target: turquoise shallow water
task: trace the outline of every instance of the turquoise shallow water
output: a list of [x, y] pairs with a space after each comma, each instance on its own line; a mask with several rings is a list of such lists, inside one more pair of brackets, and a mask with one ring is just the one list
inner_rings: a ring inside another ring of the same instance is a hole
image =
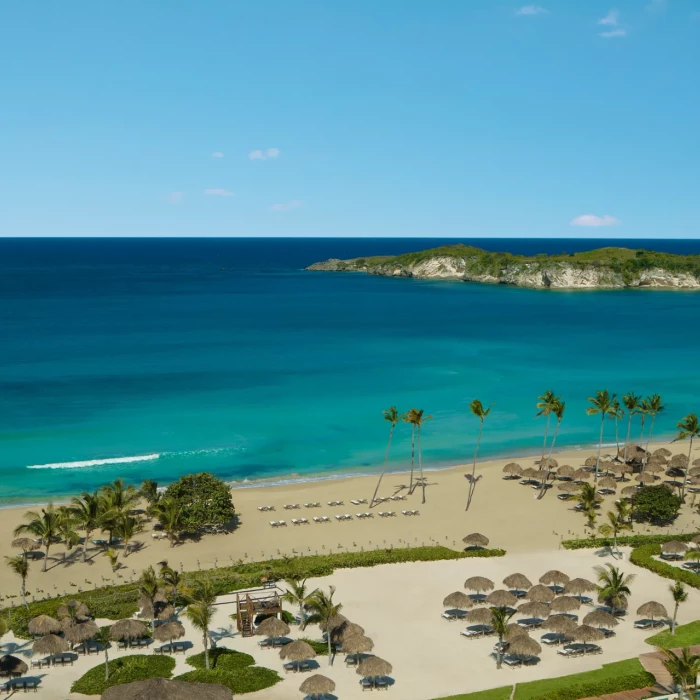
[[[207, 469], [233, 481], [343, 474], [355, 469], [374, 469], [382, 460], [387, 430], [380, 411], [390, 405], [424, 408], [434, 419], [424, 428], [423, 445], [426, 467], [437, 467], [470, 458], [478, 424], [467, 413], [471, 398], [495, 404], [484, 433], [482, 455], [538, 449], [544, 424], [533, 416], [537, 395], [552, 387], [569, 405], [558, 445], [587, 445], [597, 440], [597, 420], [585, 415], [586, 398], [597, 389], [661, 393], [669, 408], [657, 422], [657, 434], [670, 433], [681, 416], [700, 409], [700, 379], [695, 369], [700, 338], [700, 294], [662, 291], [551, 292], [465, 284], [305, 272], [300, 268], [318, 259], [422, 249], [434, 241], [222, 240], [17, 241], [0, 239], [0, 503], [27, 503], [95, 487], [118, 476], [137, 482], [148, 475], [165, 483], [183, 473]], [[583, 241], [490, 241], [490, 248], [530, 252], [572, 250], [597, 246]], [[409, 430], [397, 433], [392, 468], [405, 467], [409, 454]], [[646, 242], [645, 247], [700, 252], [699, 242]], [[611, 424], [604, 442], [614, 440]]]

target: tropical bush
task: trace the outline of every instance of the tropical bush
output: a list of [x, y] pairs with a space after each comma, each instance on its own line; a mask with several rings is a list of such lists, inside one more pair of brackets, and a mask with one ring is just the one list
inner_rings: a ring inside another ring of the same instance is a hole
[[236, 516], [230, 489], [223, 480], [207, 472], [202, 472], [197, 474], [184, 475], [166, 489], [163, 499], [173, 502], [182, 510], [182, 526], [188, 529], [195, 530], [208, 525], [226, 525]]
[[132, 655], [109, 660], [109, 680], [105, 680], [105, 667], [104, 663], [92, 668], [72, 684], [70, 692], [90, 695], [100, 695], [109, 687], [151, 678], [170, 678], [176, 664], [175, 659], [168, 656], [142, 655]]
[[682, 502], [681, 498], [675, 494], [665, 485], [647, 486], [639, 490], [632, 499], [632, 513], [635, 520], [655, 524], [668, 524], [677, 518]]
[[176, 677], [175, 680], [190, 682], [222, 684], [228, 687], [234, 695], [258, 691], [272, 686], [282, 680], [277, 672], [263, 667], [249, 666], [233, 671], [219, 667], [213, 669], [209, 671], [202, 669], [191, 671]]
[[655, 558], [659, 556], [661, 552], [661, 548], [660, 544], [646, 544], [634, 549], [630, 555], [630, 562], [636, 565], [649, 570], [665, 578], [681, 582], [695, 588], [700, 588], [700, 575], [679, 567], [670, 565]]
[[300, 638], [300, 640], [305, 642], [309, 644], [314, 650], [317, 656], [322, 655], [328, 655], [328, 644], [324, 641], [313, 640], [309, 638]]
[[[677, 541], [688, 542], [698, 533], [686, 533], [688, 534], [660, 535], [642, 535], [618, 536], [617, 541], [618, 545], [623, 546], [631, 546], [636, 547], [648, 544], [661, 544], [671, 541]], [[566, 549], [572, 550], [581, 549], [609, 547], [613, 545], [613, 538], [586, 538], [584, 539], [564, 540], [561, 545]]]
[[[251, 655], [227, 648], [217, 647], [209, 650], [210, 669], [220, 668], [228, 671], [232, 671], [254, 665], [255, 661]], [[186, 658], [186, 663], [196, 669], [205, 669], [205, 657], [204, 652]]]
[[653, 675], [645, 671], [640, 672], [596, 682], [585, 684], [573, 685], [540, 695], [538, 700], [578, 700], [582, 698], [598, 697], [604, 695], [616, 693], [623, 691], [654, 686], [656, 682]]

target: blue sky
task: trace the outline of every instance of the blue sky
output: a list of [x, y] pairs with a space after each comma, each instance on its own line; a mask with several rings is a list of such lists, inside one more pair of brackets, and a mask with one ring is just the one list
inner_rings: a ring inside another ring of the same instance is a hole
[[498, 0], [405, 0], [299, 1], [169, 0], [71, 1], [4, 0], [0, 5], [0, 236], [377, 236], [700, 237], [700, 0], [502, 2]]

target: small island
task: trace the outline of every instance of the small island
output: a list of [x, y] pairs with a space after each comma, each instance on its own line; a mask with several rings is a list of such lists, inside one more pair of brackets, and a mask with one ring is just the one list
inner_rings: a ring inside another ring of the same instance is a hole
[[382, 276], [453, 280], [481, 283], [500, 284], [546, 289], [602, 289], [647, 288], [695, 290], [700, 288], [700, 255], [682, 255], [618, 247], [606, 247], [584, 252], [554, 255], [542, 254], [530, 257], [503, 252], [492, 252], [464, 244], [457, 244], [393, 256], [378, 256], [345, 260], [335, 259], [314, 263], [305, 269], [312, 271], [361, 272]]

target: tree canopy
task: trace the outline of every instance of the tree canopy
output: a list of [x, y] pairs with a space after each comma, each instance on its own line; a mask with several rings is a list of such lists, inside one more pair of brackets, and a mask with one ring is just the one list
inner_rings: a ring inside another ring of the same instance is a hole
[[229, 487], [222, 480], [207, 472], [203, 472], [195, 474], [184, 475], [168, 487], [164, 496], [166, 500], [175, 503], [181, 510], [181, 523], [183, 528], [194, 529], [214, 525], [224, 525], [232, 520], [235, 515], [235, 511]]
[[653, 486], [646, 486], [633, 496], [633, 515], [636, 520], [656, 524], [663, 524], [673, 521], [678, 515], [682, 502], [680, 497], [676, 495], [665, 485], [657, 485]]

